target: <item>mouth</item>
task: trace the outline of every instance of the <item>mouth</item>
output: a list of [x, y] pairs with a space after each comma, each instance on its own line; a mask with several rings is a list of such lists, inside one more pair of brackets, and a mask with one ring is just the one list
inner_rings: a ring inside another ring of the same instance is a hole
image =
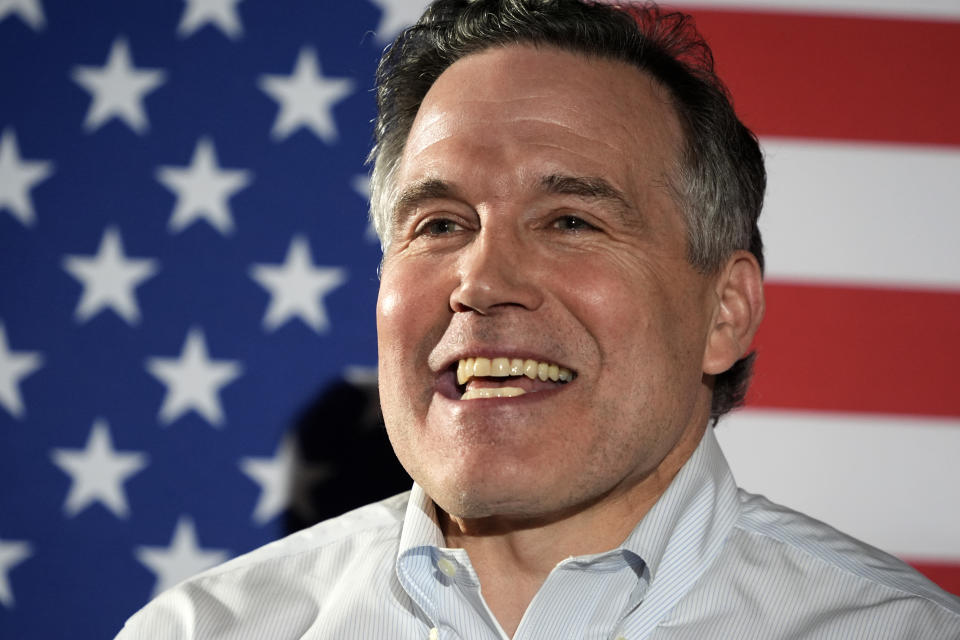
[[450, 395], [459, 400], [471, 400], [497, 398], [508, 398], [555, 389], [571, 382], [577, 377], [576, 372], [557, 363], [539, 360], [504, 357], [467, 357], [451, 365], [448, 371]]

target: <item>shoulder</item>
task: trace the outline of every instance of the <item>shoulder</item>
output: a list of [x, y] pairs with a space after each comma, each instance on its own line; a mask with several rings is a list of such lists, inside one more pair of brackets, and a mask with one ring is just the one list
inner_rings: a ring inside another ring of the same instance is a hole
[[[206, 637], [212, 630], [224, 635], [216, 637], [244, 637], [262, 622], [296, 629], [301, 621], [315, 618], [335, 590], [339, 594], [367, 589], [376, 576], [391, 575], [409, 492], [360, 508], [273, 542], [190, 578], [160, 595], [128, 620], [117, 639]], [[224, 633], [227, 627], [243, 631], [240, 636]], [[276, 633], [273, 637], [287, 637]]]
[[864, 631], [867, 626], [877, 625], [878, 633], [872, 637], [895, 638], [960, 637], [960, 599], [945, 592], [899, 559], [840, 532], [806, 515], [771, 502], [763, 497], [740, 491], [741, 512], [725, 550], [728, 562], [736, 566], [737, 579], [749, 582], [749, 588], [759, 600], [800, 618], [817, 618], [821, 624]]
[[239, 572], [266, 567], [271, 568], [302, 561], [305, 555], [319, 559], [360, 551], [367, 552], [376, 547], [388, 547], [398, 539], [409, 494], [405, 492], [387, 499], [364, 506], [277, 540], [195, 576], [188, 581], [194, 582], [223, 577]]

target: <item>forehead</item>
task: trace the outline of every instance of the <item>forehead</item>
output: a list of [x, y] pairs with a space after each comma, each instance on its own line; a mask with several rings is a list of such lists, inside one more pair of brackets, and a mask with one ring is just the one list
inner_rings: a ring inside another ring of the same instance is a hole
[[503, 163], [518, 170], [510, 151], [522, 150], [529, 157], [531, 149], [538, 151], [542, 160], [582, 166], [560, 166], [555, 169], [621, 174], [619, 182], [663, 176], [674, 166], [683, 136], [667, 90], [641, 70], [622, 62], [545, 47], [512, 45], [485, 50], [457, 61], [441, 74], [423, 100], [405, 145], [400, 172], [401, 180], [444, 169], [450, 154], [459, 151], [500, 151]]

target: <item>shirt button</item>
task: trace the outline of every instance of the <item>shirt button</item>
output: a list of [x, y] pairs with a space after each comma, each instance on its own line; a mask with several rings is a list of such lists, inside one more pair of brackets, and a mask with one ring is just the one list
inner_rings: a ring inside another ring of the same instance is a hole
[[428, 640], [438, 640], [439, 636], [439, 632], [437, 627], [434, 627], [429, 630]]
[[440, 571], [447, 576], [452, 578], [456, 574], [457, 570], [456, 564], [450, 560], [445, 557], [440, 557], [437, 562], [437, 566]]

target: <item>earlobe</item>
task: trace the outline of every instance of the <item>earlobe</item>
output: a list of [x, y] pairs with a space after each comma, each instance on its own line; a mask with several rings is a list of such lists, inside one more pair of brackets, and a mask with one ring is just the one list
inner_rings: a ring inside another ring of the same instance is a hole
[[723, 373], [747, 352], [764, 314], [764, 299], [762, 271], [755, 257], [750, 252], [739, 250], [731, 256], [718, 275], [715, 286], [716, 303], [703, 360], [703, 372], [712, 375]]

